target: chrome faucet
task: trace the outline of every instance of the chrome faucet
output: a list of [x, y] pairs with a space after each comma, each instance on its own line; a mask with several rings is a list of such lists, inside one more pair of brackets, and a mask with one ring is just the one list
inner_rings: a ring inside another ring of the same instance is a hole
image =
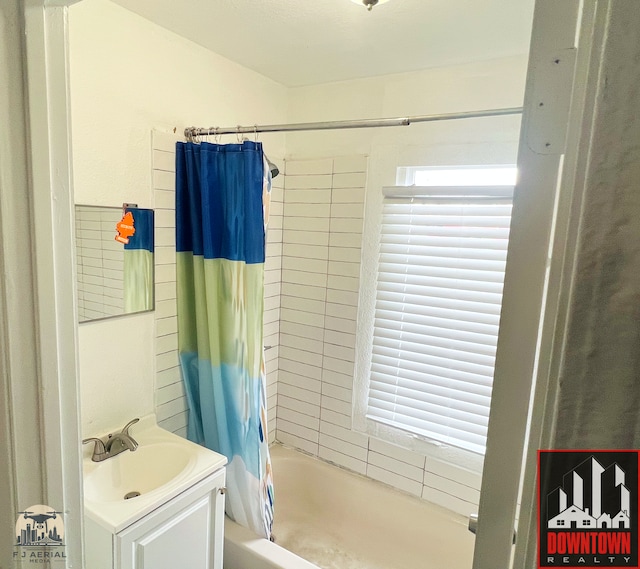
[[92, 457], [92, 461], [99, 462], [115, 456], [128, 449], [133, 452], [137, 449], [138, 444], [128, 431], [131, 426], [139, 421], [139, 418], [135, 418], [125, 425], [125, 426], [119, 433], [109, 434], [105, 441], [99, 438], [91, 437], [83, 440], [82, 443], [85, 444], [91, 442], [95, 443]]

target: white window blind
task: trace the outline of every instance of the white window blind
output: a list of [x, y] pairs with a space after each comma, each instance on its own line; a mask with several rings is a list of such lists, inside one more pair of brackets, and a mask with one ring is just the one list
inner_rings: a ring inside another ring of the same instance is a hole
[[390, 188], [384, 200], [377, 288], [371, 374], [367, 410], [368, 418], [447, 444], [480, 453], [485, 449], [512, 203], [512, 188], [498, 187], [428, 188]]

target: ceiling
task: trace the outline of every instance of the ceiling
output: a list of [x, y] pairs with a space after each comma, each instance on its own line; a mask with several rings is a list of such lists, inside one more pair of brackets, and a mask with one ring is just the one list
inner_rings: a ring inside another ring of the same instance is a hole
[[528, 53], [534, 0], [393, 0], [370, 11], [348, 0], [180, 0], [113, 0], [118, 4], [229, 59], [290, 87], [396, 73]]

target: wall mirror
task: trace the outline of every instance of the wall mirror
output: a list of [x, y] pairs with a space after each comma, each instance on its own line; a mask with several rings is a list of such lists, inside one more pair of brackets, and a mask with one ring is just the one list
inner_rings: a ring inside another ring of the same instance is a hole
[[[104, 207], [84, 205], [75, 205], [78, 311], [79, 323], [146, 311], [154, 310], [154, 210], [133, 207]], [[124, 230], [117, 241], [118, 232], [116, 227], [122, 220], [127, 213]]]

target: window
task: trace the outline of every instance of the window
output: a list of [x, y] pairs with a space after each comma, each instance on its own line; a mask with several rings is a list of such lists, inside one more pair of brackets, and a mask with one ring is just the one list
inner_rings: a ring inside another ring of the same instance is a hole
[[498, 165], [494, 166], [461, 166], [442, 168], [443, 167], [434, 168], [406, 167], [398, 169], [397, 182], [398, 186], [474, 186], [512, 186], [516, 184], [517, 167], [509, 165]]
[[[377, 280], [371, 367], [366, 412], [367, 419], [434, 441], [481, 454], [485, 449], [511, 212], [513, 187], [503, 185], [505, 168], [493, 168], [501, 177], [497, 184], [480, 186], [442, 184], [442, 175], [431, 168], [428, 172], [441, 186], [385, 188]], [[422, 179], [416, 170], [414, 179]], [[472, 169], [464, 167], [465, 176]]]
[[565, 524], [565, 520], [557, 520], [556, 524], [558, 525], [556, 526], [564, 526]]

